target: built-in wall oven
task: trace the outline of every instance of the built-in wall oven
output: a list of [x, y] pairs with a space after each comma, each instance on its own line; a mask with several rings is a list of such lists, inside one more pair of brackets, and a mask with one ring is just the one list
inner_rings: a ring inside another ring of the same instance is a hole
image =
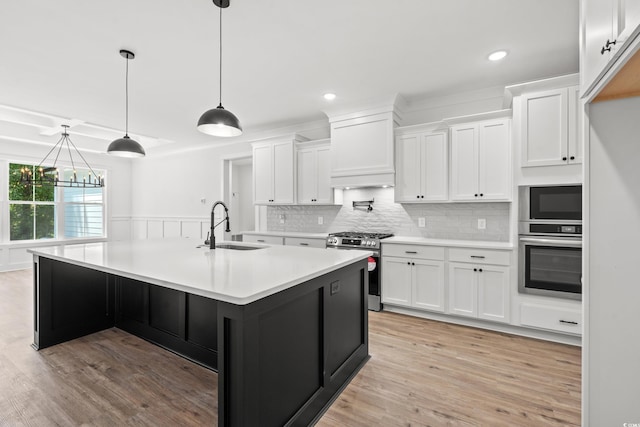
[[520, 187], [519, 192], [520, 199], [519, 244], [519, 276], [518, 289], [520, 293], [580, 300], [582, 295], [581, 277], [582, 273], [582, 185], [569, 185], [567, 186], [534, 186]]
[[326, 248], [354, 250], [367, 250], [373, 254], [369, 257], [368, 272], [369, 285], [368, 294], [368, 309], [374, 311], [378, 311], [382, 310], [381, 297], [380, 250], [380, 240], [393, 236], [391, 233], [376, 233], [351, 231], [352, 232], [344, 232], [332, 233], [327, 236]]

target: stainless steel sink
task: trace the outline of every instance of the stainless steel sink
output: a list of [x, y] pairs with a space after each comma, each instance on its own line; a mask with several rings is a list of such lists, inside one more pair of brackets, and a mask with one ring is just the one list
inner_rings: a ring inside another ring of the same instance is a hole
[[233, 244], [218, 244], [217, 243], [216, 248], [222, 249], [241, 250], [252, 250], [261, 249], [264, 247], [249, 246]]

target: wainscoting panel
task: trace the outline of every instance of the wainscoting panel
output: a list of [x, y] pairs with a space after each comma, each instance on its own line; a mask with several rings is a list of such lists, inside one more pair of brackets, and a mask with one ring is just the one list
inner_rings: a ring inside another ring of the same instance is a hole
[[181, 237], [181, 224], [179, 220], [163, 220], [163, 238]]
[[115, 219], [115, 218], [111, 220], [108, 231], [110, 241], [124, 241], [132, 239], [131, 230], [131, 222], [129, 218], [121, 218]]
[[147, 238], [151, 239], [158, 238], [164, 238], [164, 220], [147, 220]]
[[181, 226], [181, 236], [189, 238], [202, 239], [201, 221], [193, 220], [185, 220], [187, 221], [182, 221]]

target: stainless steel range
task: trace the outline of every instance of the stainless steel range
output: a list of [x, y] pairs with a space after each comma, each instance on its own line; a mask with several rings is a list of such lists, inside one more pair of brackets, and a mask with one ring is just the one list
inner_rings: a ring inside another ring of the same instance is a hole
[[326, 248], [358, 250], [367, 250], [373, 253], [369, 258], [369, 281], [368, 304], [369, 310], [380, 311], [382, 307], [381, 303], [380, 262], [380, 240], [394, 236], [390, 233], [347, 232], [330, 233], [327, 238]]

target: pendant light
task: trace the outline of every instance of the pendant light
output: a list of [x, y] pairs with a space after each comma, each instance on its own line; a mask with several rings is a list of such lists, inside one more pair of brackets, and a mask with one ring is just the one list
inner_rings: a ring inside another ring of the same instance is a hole
[[219, 104], [217, 108], [209, 110], [202, 114], [198, 122], [198, 130], [208, 135], [224, 137], [230, 137], [242, 135], [242, 128], [238, 119], [234, 114], [224, 108], [221, 103], [222, 81], [222, 9], [229, 7], [230, 0], [213, 0], [213, 3], [220, 8], [220, 26], [219, 49], [219, 66], [220, 70], [219, 77]]
[[111, 142], [107, 150], [108, 153], [115, 156], [124, 157], [143, 157], [146, 153], [142, 146], [137, 142], [128, 136], [128, 64], [130, 59], [136, 58], [133, 52], [124, 49], [119, 51], [120, 55], [126, 59], [125, 97], [126, 103], [125, 112], [126, 110], [125, 119], [125, 133], [124, 137], [115, 140]]

